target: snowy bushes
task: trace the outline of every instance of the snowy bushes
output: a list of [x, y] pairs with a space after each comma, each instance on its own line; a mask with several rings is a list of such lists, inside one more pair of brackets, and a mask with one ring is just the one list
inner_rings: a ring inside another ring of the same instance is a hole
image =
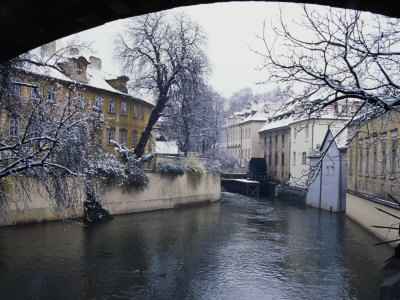
[[186, 171], [186, 168], [181, 161], [177, 161], [175, 162], [160, 162], [157, 167], [157, 171], [163, 174], [176, 175], [174, 176], [186, 174], [185, 173]]
[[202, 163], [194, 158], [186, 158], [182, 160], [178, 160], [174, 162], [161, 162], [158, 164], [157, 171], [163, 174], [167, 174], [173, 176], [182, 175], [186, 173], [192, 181], [196, 183], [200, 181], [204, 177], [205, 173], [205, 169]]
[[133, 153], [133, 149], [128, 149], [123, 145], [113, 142], [119, 156], [107, 153], [101, 153], [94, 156], [90, 159], [90, 163], [89, 165], [90, 171], [94, 176], [98, 176], [109, 184], [114, 183], [128, 187], [143, 187], [147, 186], [149, 179], [141, 167], [141, 164], [146, 161], [151, 160], [154, 156], [154, 154], [150, 155], [145, 155], [138, 159], [136, 157]]
[[213, 150], [207, 154], [207, 158], [205, 160], [205, 167], [207, 172], [212, 173], [219, 173], [221, 172], [225, 169], [231, 168], [235, 168], [238, 166], [239, 160], [235, 155], [227, 151], [223, 151]]

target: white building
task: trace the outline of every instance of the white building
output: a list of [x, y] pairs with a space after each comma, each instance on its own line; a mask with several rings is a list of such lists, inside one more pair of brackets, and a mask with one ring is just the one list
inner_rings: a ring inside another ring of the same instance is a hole
[[263, 157], [263, 146], [258, 135], [258, 131], [264, 124], [270, 114], [269, 106], [267, 103], [258, 101], [252, 101], [246, 105], [245, 109], [239, 112], [234, 113], [229, 119], [227, 131], [227, 150], [234, 154], [240, 159], [240, 167], [247, 168], [249, 162], [252, 157]]

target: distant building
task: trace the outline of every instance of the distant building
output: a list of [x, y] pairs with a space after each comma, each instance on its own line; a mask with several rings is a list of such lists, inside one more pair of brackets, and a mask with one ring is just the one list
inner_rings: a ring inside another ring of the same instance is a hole
[[243, 111], [234, 113], [229, 119], [226, 131], [226, 142], [227, 150], [235, 155], [240, 159], [240, 167], [247, 168], [249, 162], [252, 157], [263, 157], [263, 152], [259, 137], [257, 132], [264, 124], [270, 114], [269, 106], [264, 102], [252, 101], [247, 104]]
[[329, 126], [335, 126], [343, 124], [349, 117], [347, 102], [329, 106], [320, 111], [307, 115], [307, 107], [311, 106], [310, 102], [303, 102], [296, 99], [288, 99], [264, 125], [259, 131], [260, 137], [264, 145], [264, 156], [267, 162], [268, 175], [272, 181], [298, 189], [304, 190], [308, 187], [309, 164], [309, 156], [318, 150], [321, 144]]
[[285, 185], [288, 183], [290, 176], [290, 143], [291, 137], [290, 124], [293, 120], [291, 113], [284, 112], [282, 113], [278, 113], [269, 119], [259, 131], [258, 131], [263, 148], [263, 152], [262, 157], [266, 159], [268, 177], [274, 182]]
[[310, 162], [309, 179], [309, 185], [306, 198], [307, 205], [333, 212], [341, 212], [345, 211], [346, 205], [346, 172], [347, 160], [346, 155], [347, 145], [347, 129], [343, 129], [341, 133], [342, 127], [329, 127], [322, 142], [319, 152], [315, 152], [309, 158]]

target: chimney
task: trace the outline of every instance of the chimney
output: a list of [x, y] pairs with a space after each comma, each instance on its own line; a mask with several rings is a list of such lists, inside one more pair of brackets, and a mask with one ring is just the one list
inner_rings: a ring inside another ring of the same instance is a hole
[[41, 46], [42, 51], [52, 53], [50, 54], [54, 54], [56, 51], [56, 41], [52, 41], [54, 42], [51, 42]]
[[90, 56], [89, 59], [90, 63], [92, 68], [99, 70], [103, 69], [102, 68], [102, 60], [100, 58], [92, 56]]
[[69, 54], [72, 56], [76, 56], [79, 55], [79, 49], [74, 47], [69, 50]]

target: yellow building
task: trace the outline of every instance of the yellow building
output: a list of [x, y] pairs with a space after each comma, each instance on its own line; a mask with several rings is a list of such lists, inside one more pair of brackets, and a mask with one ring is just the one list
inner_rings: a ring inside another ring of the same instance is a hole
[[[104, 114], [105, 122], [102, 126], [100, 131], [95, 133], [106, 152], [114, 152], [114, 147], [110, 144], [111, 140], [124, 144], [129, 148], [134, 148], [138, 142], [143, 131], [148, 121], [151, 111], [154, 106], [152, 103], [134, 96], [128, 92], [127, 83], [129, 78], [125, 76], [113, 76], [102, 71], [102, 59], [92, 56], [87, 58], [79, 54], [79, 50], [73, 47], [66, 56], [57, 59], [55, 66], [60, 69], [40, 66], [31, 66], [28, 71], [19, 71], [15, 77], [11, 78], [13, 95], [23, 102], [34, 97], [42, 97], [47, 100], [53, 100], [57, 103], [66, 99], [73, 99], [76, 107], [80, 107], [84, 110], [89, 108]], [[3, 112], [1, 118], [1, 126], [5, 134], [14, 135], [22, 124], [18, 124], [18, 118], [10, 116]], [[46, 45], [41, 49], [42, 55], [50, 56], [56, 51], [55, 42]], [[149, 140], [145, 151], [154, 152], [155, 137]]]
[[392, 227], [398, 227], [399, 220], [379, 210], [384, 210], [392, 214], [400, 217], [400, 206], [391, 199], [390, 195], [400, 201], [400, 192], [399, 141], [398, 143], [399, 135], [400, 113], [393, 110], [379, 117], [375, 117], [362, 126], [352, 125], [350, 129], [352, 133], [352, 137], [349, 141], [349, 145], [347, 153], [347, 177], [346, 210], [347, 215], [383, 240], [388, 240], [393, 239], [398, 236], [398, 230], [391, 230], [380, 228], [374, 228], [373, 225]]

